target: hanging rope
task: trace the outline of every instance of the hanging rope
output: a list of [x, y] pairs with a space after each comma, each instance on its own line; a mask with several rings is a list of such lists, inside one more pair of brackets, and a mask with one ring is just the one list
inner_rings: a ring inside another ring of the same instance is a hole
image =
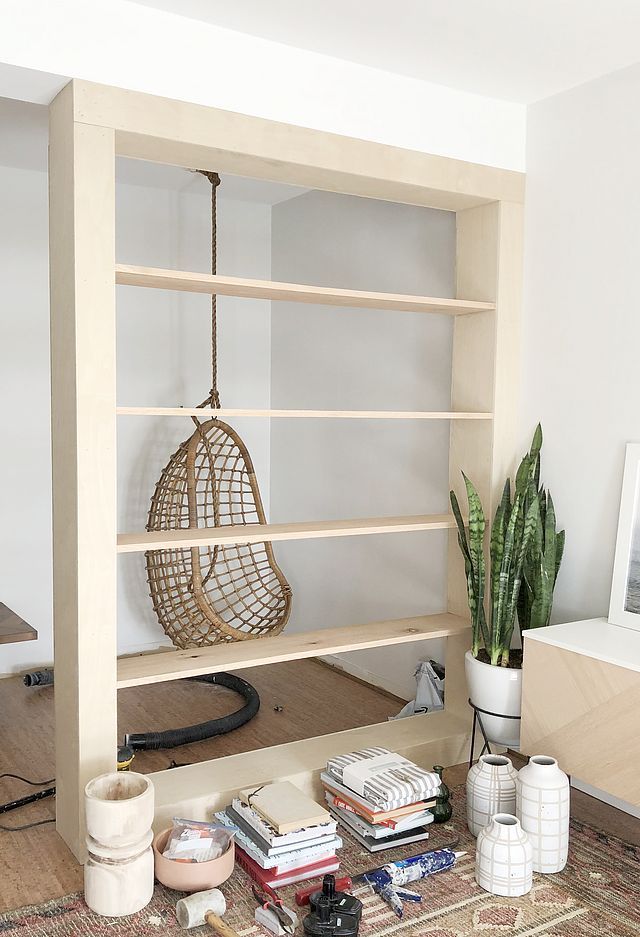
[[[211, 299], [211, 375], [212, 379], [209, 400], [204, 402], [202, 406], [209, 405], [217, 410], [221, 407], [218, 386], [217, 359], [217, 295], [213, 293]], [[200, 170], [199, 172], [207, 178], [211, 184], [211, 274], [216, 276], [217, 270], [217, 188], [220, 183], [219, 173]]]

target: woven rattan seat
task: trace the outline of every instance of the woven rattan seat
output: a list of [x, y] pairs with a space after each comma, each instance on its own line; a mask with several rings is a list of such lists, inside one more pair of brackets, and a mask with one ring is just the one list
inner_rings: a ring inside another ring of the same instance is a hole
[[[252, 639], [280, 633], [289, 618], [292, 596], [291, 589], [277, 563], [270, 543], [224, 545], [148, 551], [146, 555], [147, 574], [154, 609], [165, 632], [178, 648], [201, 647], [223, 642]], [[195, 418], [196, 430], [177, 449], [163, 470], [151, 500], [147, 530], [154, 531], [267, 523], [250, 453], [236, 431], [229, 425], [215, 418], [202, 422]], [[217, 348], [216, 295], [212, 299], [212, 389], [203, 407], [218, 409], [220, 405], [217, 387]], [[212, 273], [216, 272], [216, 190], [219, 180], [216, 174], [206, 174], [212, 183]]]
[[[255, 638], [280, 632], [288, 620], [291, 604], [291, 589], [276, 562], [270, 543], [194, 547], [186, 549], [148, 551], [146, 555], [147, 571], [154, 608], [162, 626], [175, 645], [182, 648], [211, 645], [219, 642]], [[247, 449], [234, 429], [220, 420], [211, 420], [200, 425], [172, 456], [162, 473], [152, 498], [147, 527], [151, 530], [266, 523], [255, 472]]]

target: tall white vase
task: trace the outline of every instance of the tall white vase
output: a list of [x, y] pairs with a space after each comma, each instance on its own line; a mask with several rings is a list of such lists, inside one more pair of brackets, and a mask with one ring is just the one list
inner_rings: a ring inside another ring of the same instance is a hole
[[528, 893], [532, 886], [532, 847], [528, 837], [515, 816], [507, 814], [496, 814], [487, 827], [481, 831], [477, 839], [475, 879], [480, 887], [495, 895], [507, 897], [517, 897]]
[[531, 757], [528, 764], [519, 771], [516, 783], [516, 813], [529, 837], [533, 848], [533, 870], [542, 873], [556, 873], [564, 870], [568, 855], [570, 800], [570, 787], [567, 775], [560, 769], [556, 760], [549, 756], [537, 755]]
[[466, 803], [468, 828], [474, 836], [478, 836], [481, 830], [488, 825], [492, 817], [497, 813], [516, 814], [516, 781], [517, 773], [508, 757], [500, 755], [482, 755], [468, 773], [466, 785]]
[[153, 893], [154, 865], [151, 827], [154, 815], [154, 787], [148, 777], [132, 772], [115, 772], [94, 778], [85, 787], [85, 803], [88, 859], [84, 869], [85, 899], [88, 906], [98, 914], [110, 917], [118, 917], [138, 912], [150, 901]]

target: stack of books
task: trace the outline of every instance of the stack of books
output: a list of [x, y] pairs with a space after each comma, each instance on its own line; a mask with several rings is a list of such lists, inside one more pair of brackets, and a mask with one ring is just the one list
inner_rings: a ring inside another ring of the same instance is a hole
[[330, 759], [321, 777], [330, 813], [368, 850], [374, 852], [427, 839], [429, 835], [428, 826], [434, 820], [430, 808], [434, 806], [440, 783], [437, 773], [425, 771], [403, 757], [382, 748], [371, 748]]
[[336, 853], [343, 841], [336, 835], [337, 823], [327, 811], [289, 782], [279, 782], [259, 788], [242, 790], [229, 807], [214, 815], [224, 825], [235, 828], [236, 859], [255, 881], [273, 888], [311, 879], [338, 870], [339, 862]]

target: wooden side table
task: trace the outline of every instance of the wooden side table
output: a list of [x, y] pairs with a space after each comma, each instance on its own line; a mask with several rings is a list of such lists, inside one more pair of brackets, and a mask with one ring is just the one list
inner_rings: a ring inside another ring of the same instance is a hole
[[636, 807], [640, 805], [640, 632], [609, 624], [605, 618], [599, 618], [548, 627], [525, 632], [523, 682], [521, 750], [529, 755], [544, 754], [555, 757], [563, 770], [579, 781]]

